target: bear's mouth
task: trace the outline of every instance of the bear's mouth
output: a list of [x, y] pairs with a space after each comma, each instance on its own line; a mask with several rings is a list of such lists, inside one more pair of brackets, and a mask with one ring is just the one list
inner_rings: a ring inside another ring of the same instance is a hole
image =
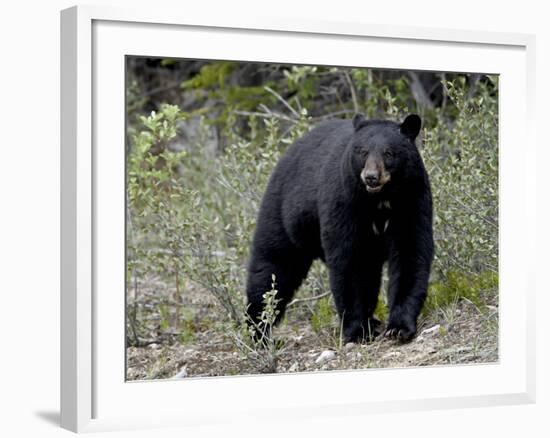
[[376, 193], [380, 192], [383, 187], [383, 185], [382, 184], [374, 185], [370, 185], [366, 183], [365, 182], [366, 189], [368, 193]]
[[384, 168], [379, 172], [368, 171], [365, 167], [359, 176], [364, 185], [368, 193], [372, 194], [380, 192], [390, 180], [391, 178], [388, 172]]

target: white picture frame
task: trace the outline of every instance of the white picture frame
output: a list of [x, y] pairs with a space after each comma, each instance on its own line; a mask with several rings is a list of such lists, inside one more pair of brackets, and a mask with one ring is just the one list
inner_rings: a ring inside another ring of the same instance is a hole
[[[226, 18], [187, 9], [183, 12], [79, 6], [61, 12], [61, 426], [76, 432], [220, 423], [246, 419], [266, 422], [274, 412], [293, 418], [334, 415], [361, 415], [365, 413], [529, 403], [535, 400], [535, 351], [534, 264], [531, 259], [535, 242], [535, 175], [524, 157], [534, 154], [534, 36], [527, 35], [335, 22], [325, 22], [265, 17]], [[499, 362], [495, 364], [277, 375], [189, 379], [182, 381], [125, 382], [124, 369], [124, 269], [124, 189], [124, 77], [124, 55], [134, 55], [364, 66], [382, 68], [496, 73], [500, 75], [500, 271]], [[270, 393], [260, 409], [248, 402], [249, 394]], [[520, 142], [524, 153], [512, 156], [511, 147]], [[179, 42], [193, 40], [192, 48]], [[517, 198], [524, 204], [517, 209]]]

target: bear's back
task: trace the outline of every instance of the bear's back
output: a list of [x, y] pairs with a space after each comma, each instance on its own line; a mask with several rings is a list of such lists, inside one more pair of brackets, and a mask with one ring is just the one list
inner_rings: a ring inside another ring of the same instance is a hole
[[340, 160], [346, 146], [354, 131], [350, 120], [330, 120], [321, 123], [292, 144], [281, 159], [274, 173], [274, 177], [281, 180], [280, 183], [290, 188], [305, 188], [319, 184], [322, 171], [326, 165]]
[[270, 182], [265, 197], [271, 209], [279, 212], [285, 230], [290, 239], [299, 247], [306, 246], [318, 253], [320, 249], [318, 203], [319, 190], [326, 182], [327, 174], [338, 172], [342, 155], [353, 132], [351, 121], [341, 120], [331, 120], [322, 123], [294, 142], [288, 149], [277, 165]]

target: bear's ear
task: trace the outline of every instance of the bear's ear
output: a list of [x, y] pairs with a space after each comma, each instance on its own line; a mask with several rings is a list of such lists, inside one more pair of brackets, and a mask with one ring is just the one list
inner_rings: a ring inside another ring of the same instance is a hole
[[414, 141], [420, 131], [421, 125], [421, 120], [419, 116], [415, 114], [407, 116], [403, 122], [400, 126], [400, 132], [406, 137]]
[[352, 120], [353, 126], [355, 131], [358, 131], [361, 127], [365, 125], [367, 121], [366, 120], [363, 114], [359, 113], [356, 113], [353, 118]]

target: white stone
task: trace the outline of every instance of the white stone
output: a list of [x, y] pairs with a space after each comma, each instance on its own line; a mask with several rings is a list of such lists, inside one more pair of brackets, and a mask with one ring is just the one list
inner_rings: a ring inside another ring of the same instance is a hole
[[382, 357], [384, 358], [397, 357], [401, 356], [401, 353], [398, 351], [391, 351], [387, 353]]
[[296, 362], [294, 362], [288, 370], [288, 372], [297, 372], [299, 368], [299, 364]]
[[182, 367], [180, 371], [172, 378], [177, 379], [188, 377], [187, 376], [187, 371], [185, 366], [183, 367]]
[[352, 342], [349, 342], [345, 344], [344, 349], [345, 351], [349, 351], [354, 349], [357, 344], [356, 344]]
[[316, 364], [321, 364], [332, 360], [336, 358], [336, 353], [332, 350], [325, 350], [319, 355], [315, 361]]
[[437, 332], [440, 328], [440, 324], [437, 324], [432, 327], [427, 329], [426, 329], [421, 332], [421, 335], [426, 335], [431, 334]]

